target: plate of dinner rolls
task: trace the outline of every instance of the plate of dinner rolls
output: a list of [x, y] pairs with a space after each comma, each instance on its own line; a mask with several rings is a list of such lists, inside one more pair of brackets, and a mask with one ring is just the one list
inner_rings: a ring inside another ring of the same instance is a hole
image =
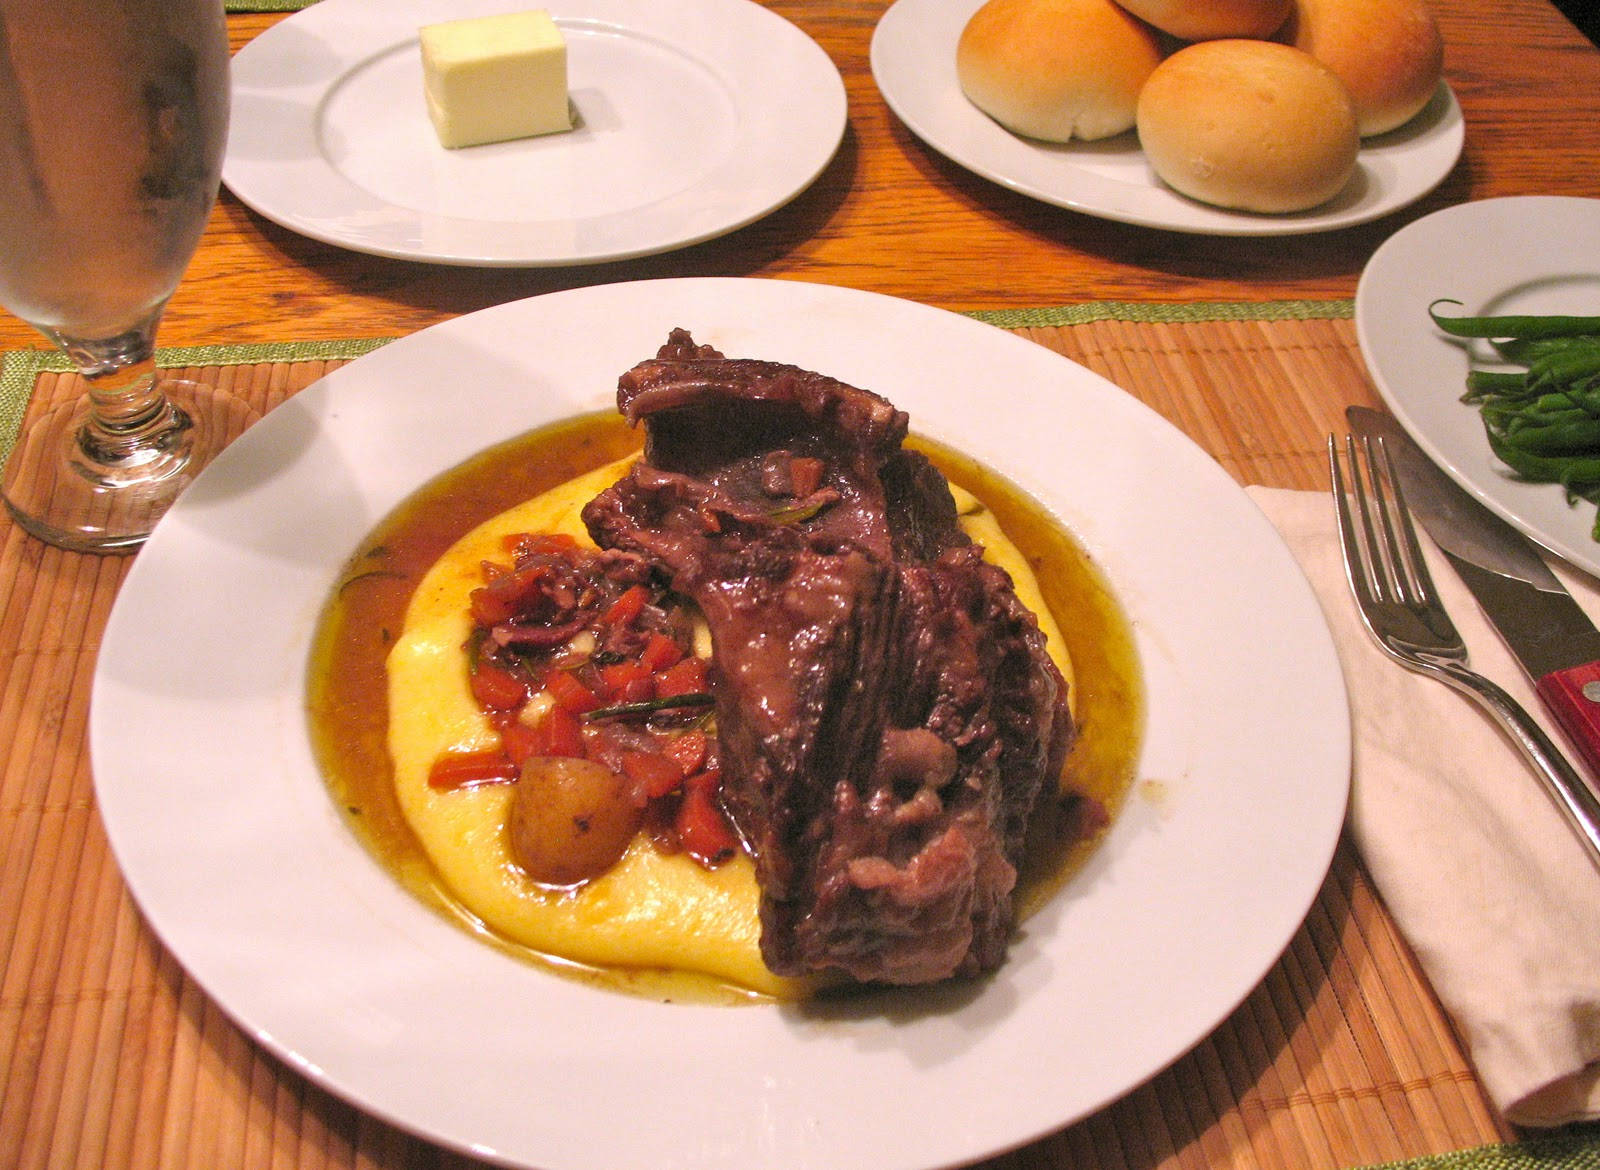
[[1370, 221], [1422, 198], [1446, 177], [1460, 156], [1464, 138], [1463, 116], [1445, 77], [1445, 44], [1424, 0], [899, 0], [881, 18], [872, 40], [871, 64], [878, 87], [895, 115], [926, 144], [978, 175], [1043, 202], [1111, 220], [1201, 234], [1276, 235], [1324, 231]]

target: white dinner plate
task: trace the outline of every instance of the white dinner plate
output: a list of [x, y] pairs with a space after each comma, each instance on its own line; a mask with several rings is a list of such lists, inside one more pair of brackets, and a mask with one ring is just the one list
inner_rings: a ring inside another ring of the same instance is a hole
[[1307, 234], [1351, 226], [1378, 218], [1423, 197], [1444, 179], [1458, 159], [1464, 140], [1463, 116], [1449, 87], [1442, 83], [1431, 104], [1404, 128], [1364, 141], [1355, 177], [1332, 202], [1298, 214], [1262, 215], [1211, 207], [1180, 195], [1156, 179], [1132, 131], [1098, 142], [1043, 143], [1013, 135], [974, 106], [962, 92], [956, 72], [955, 52], [960, 33], [983, 0], [898, 0], [882, 17], [871, 42], [871, 70], [885, 101], [906, 126], [932, 148], [981, 177], [1044, 202], [1104, 219], [1189, 233], [1223, 236], [1263, 236]]
[[[1317, 895], [1340, 830], [1348, 788], [1349, 736], [1343, 679], [1315, 598], [1273, 527], [1213, 461], [1135, 398], [1045, 348], [971, 319], [879, 295], [790, 281], [683, 279], [583, 288], [490, 308], [402, 339], [331, 374], [270, 413], [202, 473], [137, 557], [109, 622], [95, 680], [91, 738], [99, 808], [132, 891], [159, 936], [223, 1010], [300, 1072], [366, 1110], [454, 1149], [541, 1170], [750, 1170], [923, 1170], [971, 1161], [1048, 1133], [1127, 1093], [1213, 1030], [1269, 971]], [[788, 361], [879, 391], [910, 412], [915, 429], [1003, 470], [1052, 510], [1095, 557], [1133, 620], [1148, 699], [1148, 729], [1135, 792], [1091, 862], [1023, 928], [1006, 965], [990, 980], [818, 1007], [670, 1005], [565, 980], [485, 945], [416, 902], [357, 844], [328, 797], [306, 738], [303, 677], [314, 623], [342, 564], [377, 522], [420, 485], [482, 449], [549, 421], [613, 404], [617, 375], [655, 351], [675, 325], [730, 354]]]
[[1477, 408], [1461, 401], [1469, 368], [1493, 362], [1486, 346], [1449, 338], [1433, 325], [1426, 310], [1433, 301], [1446, 297], [1462, 302], [1464, 314], [1574, 313], [1600, 316], [1600, 200], [1551, 196], [1526, 196], [1483, 200], [1450, 207], [1415, 221], [1391, 237], [1373, 254], [1358, 283], [1354, 312], [1359, 346], [1379, 392], [1398, 421], [1441, 468], [1483, 503], [1541, 545], [1588, 572], [1600, 575], [1600, 546], [1591, 536], [1596, 507], [1583, 501], [1570, 505], [1561, 486], [1522, 481], [1492, 455]]
[[266, 30], [240, 50], [233, 60], [233, 109], [222, 180], [246, 206], [298, 233], [360, 252], [447, 264], [487, 266], [554, 266], [609, 261], [662, 252], [719, 236], [763, 217], [808, 187], [833, 156], [846, 124], [846, 98], [840, 74], [820, 47], [794, 25], [750, 0], [566, 0], [551, 9], [568, 45], [569, 92], [579, 125], [566, 133], [453, 150], [440, 147], [425, 109], [417, 29], [427, 23], [517, 9], [519, 0], [322, 0]]

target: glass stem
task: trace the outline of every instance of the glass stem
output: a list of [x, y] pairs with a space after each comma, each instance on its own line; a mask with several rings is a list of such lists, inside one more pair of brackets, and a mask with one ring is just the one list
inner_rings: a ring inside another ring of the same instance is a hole
[[171, 456], [181, 433], [191, 425], [186, 415], [174, 409], [160, 389], [154, 358], [154, 332], [162, 310], [159, 305], [143, 323], [109, 338], [91, 340], [51, 334], [81, 372], [87, 385], [90, 408], [77, 435], [81, 457], [91, 463], [113, 468]]

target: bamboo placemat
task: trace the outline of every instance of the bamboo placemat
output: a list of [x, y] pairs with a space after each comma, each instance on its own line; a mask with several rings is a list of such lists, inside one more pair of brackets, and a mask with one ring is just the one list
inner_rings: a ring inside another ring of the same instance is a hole
[[[84, 734], [98, 637], [130, 558], [81, 556], [43, 547], [0, 519], [0, 734], [8, 745], [0, 782], [0, 1167], [92, 1167], [310, 1170], [328, 1167], [466, 1167], [475, 1165], [360, 1114], [303, 1079], [232, 1026], [146, 928], [123, 887], [95, 811]], [[991, 1170], [1142, 1170], [1197, 1167], [1333, 1170], [1414, 1160], [1410, 1170], [1522, 1170], [1600, 1166], [1600, 1131], [1588, 1126], [1535, 1137], [1508, 1129], [1490, 1108], [1451, 1029], [1348, 843], [1344, 845], [1306, 922], [1260, 987], [1197, 1049], [1123, 1100], [1057, 1135], [989, 1163]], [[1321, 488], [1322, 435], [1340, 426], [1344, 403], [1373, 400], [1356, 350], [1348, 302], [1251, 307], [1096, 306], [987, 317], [1081, 362], [1140, 397], [1208, 447], [1241, 482]], [[248, 350], [163, 351], [164, 362], [230, 389], [265, 411], [376, 341]], [[7, 358], [0, 396], [34, 382], [34, 408], [78, 392], [76, 381], [36, 355]]]

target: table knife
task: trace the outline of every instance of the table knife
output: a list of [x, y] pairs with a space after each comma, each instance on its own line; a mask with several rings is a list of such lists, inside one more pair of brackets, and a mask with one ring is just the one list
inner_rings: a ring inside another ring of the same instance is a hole
[[1550, 570], [1533, 543], [1467, 493], [1427, 457], [1390, 414], [1361, 407], [1349, 407], [1346, 416], [1355, 434], [1381, 437], [1395, 467], [1406, 504], [1444, 554], [1535, 686], [1536, 693], [1596, 776], [1600, 776], [1600, 632]]

